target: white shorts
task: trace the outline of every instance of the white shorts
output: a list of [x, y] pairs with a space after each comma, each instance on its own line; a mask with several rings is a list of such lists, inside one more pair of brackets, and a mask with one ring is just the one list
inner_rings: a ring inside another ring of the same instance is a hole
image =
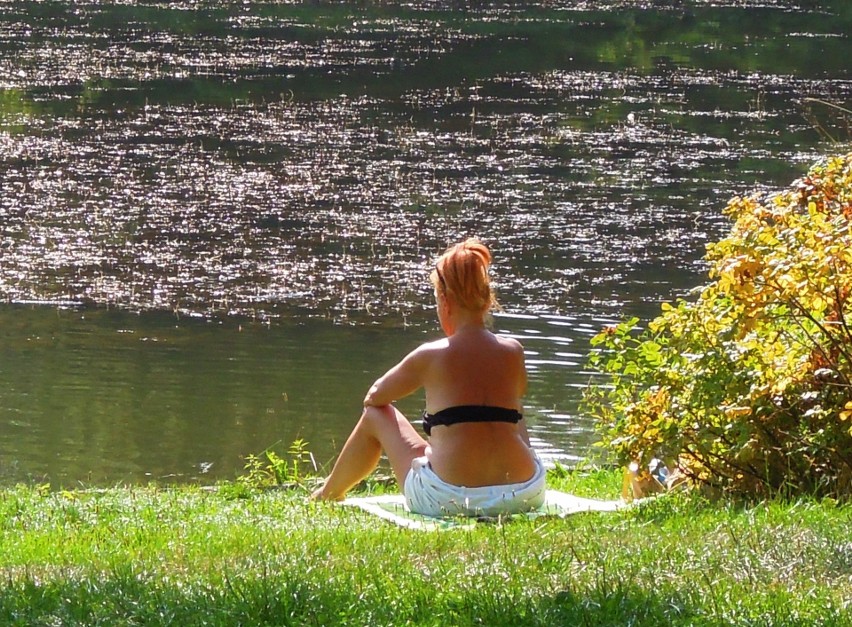
[[530, 511], [539, 507], [544, 503], [546, 487], [545, 482], [546, 472], [540, 460], [535, 458], [536, 469], [532, 478], [522, 483], [476, 487], [466, 487], [449, 484], [437, 476], [425, 456], [414, 459], [404, 482], [403, 491], [408, 508], [413, 512], [430, 516], [493, 516]]

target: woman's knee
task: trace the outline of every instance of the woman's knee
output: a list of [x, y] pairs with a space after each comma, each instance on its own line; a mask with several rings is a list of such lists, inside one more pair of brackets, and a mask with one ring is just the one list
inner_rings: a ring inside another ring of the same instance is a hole
[[387, 405], [383, 406], [371, 406], [365, 407], [361, 417], [361, 421], [371, 432], [376, 433], [385, 431], [389, 428], [397, 429], [397, 412], [392, 405]]

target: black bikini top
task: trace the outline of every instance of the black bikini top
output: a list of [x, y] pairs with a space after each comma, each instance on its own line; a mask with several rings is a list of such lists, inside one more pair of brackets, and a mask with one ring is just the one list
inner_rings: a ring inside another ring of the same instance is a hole
[[477, 405], [462, 405], [445, 408], [433, 414], [423, 412], [423, 428], [428, 437], [431, 433], [432, 426], [450, 426], [457, 423], [474, 422], [503, 422], [517, 424], [523, 417], [521, 413], [514, 409], [493, 406]]

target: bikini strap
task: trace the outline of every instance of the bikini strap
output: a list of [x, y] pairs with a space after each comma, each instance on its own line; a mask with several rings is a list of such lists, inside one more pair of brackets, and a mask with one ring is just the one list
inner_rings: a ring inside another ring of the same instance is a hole
[[423, 413], [423, 427], [426, 434], [430, 435], [432, 426], [450, 426], [454, 424], [469, 422], [503, 422], [517, 424], [523, 417], [521, 413], [515, 409], [494, 406], [474, 405], [462, 405], [445, 408], [433, 414]]

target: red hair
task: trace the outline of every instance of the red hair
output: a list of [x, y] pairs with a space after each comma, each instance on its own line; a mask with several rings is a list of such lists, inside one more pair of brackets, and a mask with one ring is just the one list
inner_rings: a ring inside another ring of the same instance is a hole
[[436, 290], [445, 295], [452, 294], [457, 304], [464, 309], [484, 313], [496, 304], [488, 272], [492, 257], [486, 245], [476, 238], [469, 238], [463, 242], [450, 247], [440, 256], [429, 278]]

